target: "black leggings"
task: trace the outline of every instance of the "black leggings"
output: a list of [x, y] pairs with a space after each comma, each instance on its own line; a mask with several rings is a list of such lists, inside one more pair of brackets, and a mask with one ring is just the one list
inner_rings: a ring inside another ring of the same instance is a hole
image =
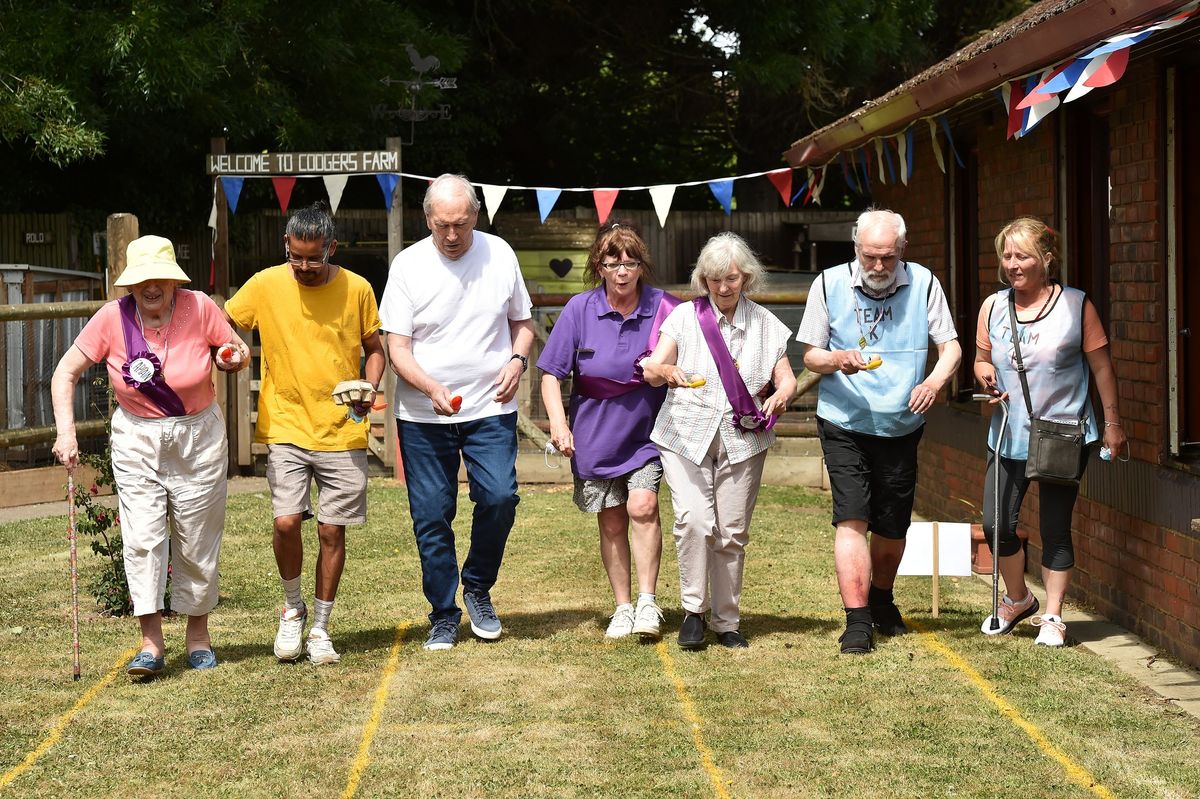
[[[1041, 482], [1039, 515], [1042, 544], [1042, 566], [1059, 572], [1074, 567], [1074, 554], [1071, 536], [1071, 518], [1078, 491], [1078, 485], [1069, 486]], [[1021, 543], [1016, 532], [1020, 508], [1030, 482], [1025, 476], [1026, 461], [1000, 457], [1000, 557], [1015, 555], [1021, 550]], [[989, 452], [984, 486], [983, 523], [987, 545], [991, 550], [995, 513], [994, 501], [996, 457], [994, 452]]]

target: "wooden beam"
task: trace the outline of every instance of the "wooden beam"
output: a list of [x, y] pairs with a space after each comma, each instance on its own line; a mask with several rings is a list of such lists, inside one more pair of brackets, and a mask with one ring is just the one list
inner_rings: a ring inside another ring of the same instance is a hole
[[126, 264], [126, 250], [130, 242], [139, 237], [138, 219], [135, 215], [128, 213], [115, 213], [107, 217], [107, 253], [108, 265], [106, 287], [106, 296], [109, 300], [118, 299], [126, 293], [124, 289], [113, 285], [122, 273]]

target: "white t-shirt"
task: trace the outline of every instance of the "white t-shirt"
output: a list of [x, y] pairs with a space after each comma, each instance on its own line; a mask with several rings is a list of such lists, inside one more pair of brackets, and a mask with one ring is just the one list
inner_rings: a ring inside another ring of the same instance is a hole
[[531, 302], [513, 249], [499, 237], [473, 230], [471, 248], [457, 260], [446, 259], [435, 247], [431, 236], [400, 252], [393, 260], [379, 310], [383, 331], [411, 337], [414, 359], [427, 374], [464, 399], [460, 411], [451, 418], [435, 414], [431, 399], [404, 381], [399, 379], [393, 403], [396, 417], [405, 421], [453, 424], [517, 411], [516, 398], [502, 405], [494, 401], [496, 378], [514, 354], [509, 322], [531, 319]]

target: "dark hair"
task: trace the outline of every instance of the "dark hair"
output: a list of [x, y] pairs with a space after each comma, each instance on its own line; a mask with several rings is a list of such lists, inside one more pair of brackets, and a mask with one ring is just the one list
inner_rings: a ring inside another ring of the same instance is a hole
[[646, 284], [652, 284], [654, 279], [654, 266], [646, 245], [636, 227], [625, 221], [616, 221], [600, 226], [595, 240], [590, 249], [584, 277], [586, 283], [591, 286], [598, 286], [604, 281], [600, 273], [600, 262], [605, 257], [621, 257], [622, 252], [634, 259], [640, 261], [642, 265], [638, 279]]
[[323, 200], [318, 200], [311, 205], [296, 211], [288, 219], [285, 230], [285, 236], [304, 241], [310, 241], [321, 240], [324, 246], [328, 246], [335, 238], [336, 228], [330, 212], [330, 206]]

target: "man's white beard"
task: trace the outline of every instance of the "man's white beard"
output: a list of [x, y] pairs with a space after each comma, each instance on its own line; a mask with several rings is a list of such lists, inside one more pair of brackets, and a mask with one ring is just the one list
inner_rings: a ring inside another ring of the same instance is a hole
[[893, 286], [896, 281], [896, 273], [894, 270], [889, 273], [866, 272], [863, 278], [864, 284], [872, 293], [881, 294], [885, 292]]

